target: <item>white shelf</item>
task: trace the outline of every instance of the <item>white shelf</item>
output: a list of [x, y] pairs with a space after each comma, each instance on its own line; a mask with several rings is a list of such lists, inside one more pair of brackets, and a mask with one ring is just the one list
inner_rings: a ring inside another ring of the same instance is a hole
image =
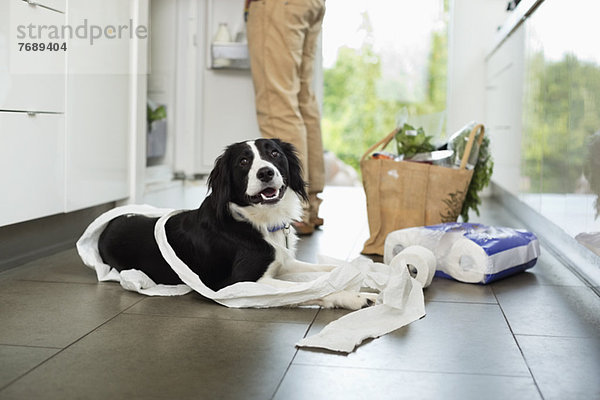
[[212, 45], [212, 54], [213, 58], [223, 58], [235, 60], [248, 59], [249, 56], [247, 43], [227, 42], [213, 42]]
[[[215, 42], [211, 44], [211, 69], [250, 69], [248, 48], [247, 43], [227, 42]], [[226, 63], [214, 62], [218, 60], [226, 60]]]

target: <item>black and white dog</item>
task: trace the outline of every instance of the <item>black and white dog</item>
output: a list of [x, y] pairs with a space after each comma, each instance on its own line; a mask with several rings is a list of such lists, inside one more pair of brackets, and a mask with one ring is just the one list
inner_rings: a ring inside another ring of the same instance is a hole
[[[277, 275], [311, 271], [322, 272], [329, 271], [334, 267], [305, 263], [295, 259], [296, 235], [290, 227], [291, 222], [299, 218], [302, 212], [301, 201], [307, 198], [299, 160], [292, 145], [276, 139], [259, 139], [230, 145], [217, 160], [208, 180], [210, 192], [199, 208], [174, 215], [166, 222], [167, 239], [176, 254], [210, 289], [217, 290], [240, 281], [257, 281], [279, 287], [293, 285], [295, 283], [276, 279]], [[154, 227], [157, 219], [138, 215], [127, 215], [112, 219], [101, 235], [97, 246], [104, 262], [120, 271], [134, 268], [141, 270], [155, 282], [165, 284], [181, 284], [181, 280], [162, 257], [154, 238]], [[338, 292], [309, 303], [329, 308], [336, 307], [358, 309], [372, 304], [371, 296], [349, 292]]]

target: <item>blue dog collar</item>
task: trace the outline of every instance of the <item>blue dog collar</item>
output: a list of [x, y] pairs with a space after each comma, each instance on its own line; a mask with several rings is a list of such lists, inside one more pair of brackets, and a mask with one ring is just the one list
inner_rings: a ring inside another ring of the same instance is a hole
[[280, 225], [269, 227], [267, 229], [271, 234], [280, 230], [287, 230], [290, 228], [290, 224], [282, 224]]
[[284, 231], [285, 241], [285, 245], [286, 249], [289, 249], [289, 239], [288, 239], [290, 231], [290, 224], [283, 224], [277, 226], [269, 227], [267, 228], [268, 232], [273, 233], [282, 230]]
[[[290, 231], [291, 225], [288, 223], [281, 223], [283, 224], [267, 227], [267, 231], [270, 233], [274, 233], [279, 231], [282, 230], [284, 231], [286, 248], [290, 249], [289, 248], [289, 243], [288, 239]], [[235, 216], [236, 216], [242, 221], [249, 222], [242, 214], [236, 211], [234, 211]]]

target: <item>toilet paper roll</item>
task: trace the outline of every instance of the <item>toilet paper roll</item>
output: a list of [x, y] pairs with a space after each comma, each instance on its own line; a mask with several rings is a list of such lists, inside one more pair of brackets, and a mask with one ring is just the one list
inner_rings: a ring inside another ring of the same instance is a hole
[[436, 230], [424, 229], [420, 227], [413, 228], [408, 228], [395, 231], [388, 234], [384, 246], [384, 263], [389, 264], [395, 256], [405, 249], [411, 246], [416, 245], [424, 247], [432, 251], [436, 249], [445, 232]]
[[414, 245], [406, 248], [397, 254], [390, 263], [390, 267], [392, 268], [397, 265], [402, 265], [407, 268], [416, 270], [416, 274], [415, 279], [420, 282], [424, 288], [430, 285], [435, 274], [437, 261], [432, 251], [425, 247], [418, 245]]
[[440, 269], [455, 279], [467, 283], [473, 283], [484, 282], [484, 280], [487, 269], [489, 258], [484, 249], [469, 239], [463, 238], [456, 241], [452, 246], [448, 254], [441, 264]]

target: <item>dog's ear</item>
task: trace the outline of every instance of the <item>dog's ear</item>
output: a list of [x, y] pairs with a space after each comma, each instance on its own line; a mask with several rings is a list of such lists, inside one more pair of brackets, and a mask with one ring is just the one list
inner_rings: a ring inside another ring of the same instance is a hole
[[306, 183], [303, 178], [302, 167], [296, 148], [291, 144], [277, 139], [273, 139], [283, 151], [288, 161], [289, 175], [289, 179], [288, 186], [299, 196], [304, 200], [308, 202], [308, 196], [306, 190]]
[[228, 205], [231, 198], [229, 170], [227, 167], [228, 165], [228, 152], [226, 151], [216, 159], [214, 166], [209, 176], [207, 181], [211, 196], [214, 200], [217, 213], [216, 217], [221, 220], [226, 214], [228, 210]]

